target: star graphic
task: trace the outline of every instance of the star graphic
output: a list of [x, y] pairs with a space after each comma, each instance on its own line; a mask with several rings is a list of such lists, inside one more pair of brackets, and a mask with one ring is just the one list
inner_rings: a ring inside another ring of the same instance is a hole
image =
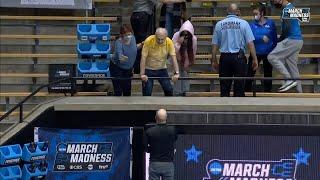
[[310, 157], [311, 153], [304, 152], [304, 151], [301, 147], [299, 151], [300, 152], [298, 152], [295, 154], [292, 155], [296, 158], [297, 161], [297, 165], [303, 164], [308, 165], [308, 158]]
[[189, 161], [193, 161], [197, 163], [198, 163], [198, 156], [202, 154], [202, 151], [198, 150], [196, 150], [195, 145], [191, 145], [193, 146], [191, 148], [187, 150], [187, 149], [184, 151], [187, 155], [187, 162]]

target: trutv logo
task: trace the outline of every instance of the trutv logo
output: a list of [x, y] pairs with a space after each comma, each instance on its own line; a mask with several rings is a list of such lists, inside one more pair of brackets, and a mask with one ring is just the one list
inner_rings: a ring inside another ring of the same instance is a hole
[[282, 159], [279, 161], [269, 161], [247, 160], [227, 160], [211, 159], [207, 164], [206, 168], [208, 176], [202, 179], [205, 180], [296, 180], [295, 177], [297, 166], [297, 159]]

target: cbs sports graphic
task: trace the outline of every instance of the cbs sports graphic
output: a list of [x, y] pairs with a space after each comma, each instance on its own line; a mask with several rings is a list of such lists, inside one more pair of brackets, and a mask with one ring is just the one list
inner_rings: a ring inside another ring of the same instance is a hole
[[62, 180], [84, 179], [88, 180], [107, 179], [105, 180], [112, 179], [126, 180], [131, 178], [130, 175], [131, 145], [130, 146], [131, 134], [131, 129], [129, 128], [92, 129], [86, 129], [82, 130], [78, 129], [61, 129], [39, 128], [35, 128], [35, 140], [40, 141], [49, 141], [49, 151], [47, 156], [48, 164], [48, 172], [47, 179]]
[[180, 135], [177, 142], [176, 161], [176, 179], [193, 180], [197, 179], [202, 180], [320, 180], [320, 155], [319, 151], [320, 147], [320, 137], [312, 136], [276, 136], [224, 135]]

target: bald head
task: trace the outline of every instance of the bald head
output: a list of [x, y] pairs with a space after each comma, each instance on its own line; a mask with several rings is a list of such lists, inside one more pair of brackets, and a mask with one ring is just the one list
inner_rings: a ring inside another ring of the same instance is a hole
[[165, 41], [168, 34], [166, 29], [164, 28], [157, 28], [155, 34], [157, 43], [159, 44], [163, 44]]
[[229, 6], [227, 12], [228, 10], [228, 14], [239, 15], [239, 9], [237, 4], [235, 3], [231, 3]]
[[164, 28], [157, 28], [155, 34], [156, 35], [162, 35], [167, 36], [167, 30]]
[[156, 122], [159, 124], [165, 124], [166, 122], [167, 117], [167, 113], [165, 109], [159, 109], [156, 113]]

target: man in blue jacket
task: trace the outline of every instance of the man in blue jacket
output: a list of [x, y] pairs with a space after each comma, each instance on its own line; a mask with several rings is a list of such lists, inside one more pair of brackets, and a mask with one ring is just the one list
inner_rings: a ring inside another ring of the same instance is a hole
[[[273, 69], [267, 58], [268, 54], [276, 47], [277, 43], [277, 36], [276, 27], [274, 21], [265, 17], [266, 13], [266, 6], [263, 4], [259, 4], [258, 6], [254, 7], [253, 11], [254, 17], [254, 22], [250, 23], [250, 26], [255, 38], [254, 43], [259, 64], [263, 60], [264, 77], [272, 77], [272, 71]], [[263, 80], [264, 92], [272, 92], [272, 80]], [[251, 68], [252, 64], [252, 56], [249, 57], [247, 77], [254, 77], [256, 72]], [[252, 91], [252, 80], [246, 80], [246, 91]]]
[[[282, 22], [281, 26], [282, 32], [279, 42], [274, 50], [268, 55], [268, 59], [272, 66], [276, 69], [286, 78], [300, 78], [297, 62], [298, 62], [298, 55], [303, 45], [303, 40], [300, 27], [300, 23], [298, 19], [282, 19], [281, 17]], [[301, 82], [292, 80], [288, 80], [277, 90], [280, 92], [285, 92], [292, 88], [297, 86], [297, 91], [301, 93], [302, 91]], [[278, 8], [283, 8], [283, 12], [289, 9], [294, 8], [293, 4], [286, 0], [273, 0], [273, 4]]]

